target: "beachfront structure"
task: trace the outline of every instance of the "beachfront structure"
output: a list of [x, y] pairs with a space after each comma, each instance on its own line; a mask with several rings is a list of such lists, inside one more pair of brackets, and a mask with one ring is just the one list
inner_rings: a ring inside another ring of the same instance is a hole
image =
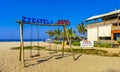
[[[73, 60], [75, 60], [75, 58], [71, 44], [71, 42], [69, 36], [67, 32], [66, 26], [70, 25], [70, 22], [67, 20], [59, 20], [54, 24], [55, 23], [51, 24], [50, 23], [46, 24], [46, 20], [47, 22], [49, 21], [45, 19], [44, 21], [44, 19], [37, 19], [33, 18], [32, 20], [32, 18], [28, 18], [23, 16], [22, 18], [24, 18], [22, 20], [18, 20], [16, 21], [20, 26], [20, 52], [19, 61], [21, 61], [23, 66], [25, 67], [25, 60], [24, 47], [25, 49], [24, 44], [23, 35], [24, 37], [23, 33], [24, 35], [23, 31], [24, 33], [23, 29], [24, 31], [23, 27], [25, 23], [26, 24], [31, 25], [31, 31], [30, 29], [31, 35], [31, 44], [30, 42], [31, 46], [30, 44], [31, 51], [30, 56], [32, 58], [36, 56], [40, 56], [39, 51], [38, 49], [38, 54], [34, 56], [32, 54], [32, 47], [33, 49], [32, 40], [32, 33], [33, 35], [32, 31], [33, 31], [32, 25], [36, 25], [37, 27], [37, 31], [38, 35], [37, 33], [38, 37], [38, 45], [33, 47], [35, 48], [36, 47], [37, 49], [40, 48], [39, 45], [39, 30], [38, 26], [62, 26], [63, 28], [63, 37], [62, 52], [62, 57], [64, 57], [64, 53], [65, 49], [64, 50], [65, 46], [65, 38], [66, 36], [69, 43], [70, 49], [73, 56]], [[41, 21], [39, 24], [39, 20]]]
[[86, 18], [86, 22], [87, 26], [86, 25], [87, 31], [87, 40], [99, 41], [102, 40], [112, 40], [116, 41], [120, 35], [120, 10], [116, 10], [114, 11], [113, 11], [103, 14], [93, 16], [87, 19]]

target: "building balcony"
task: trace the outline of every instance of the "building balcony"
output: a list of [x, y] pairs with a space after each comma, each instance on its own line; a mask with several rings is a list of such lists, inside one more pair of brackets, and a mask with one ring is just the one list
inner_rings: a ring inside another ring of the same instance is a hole
[[115, 23], [120, 22], [120, 20], [116, 19], [112, 19], [110, 20], [99, 22], [88, 24], [87, 27], [89, 27], [101, 25], [107, 24], [111, 24]]
[[112, 30], [120, 30], [120, 26], [114, 26], [113, 25]]

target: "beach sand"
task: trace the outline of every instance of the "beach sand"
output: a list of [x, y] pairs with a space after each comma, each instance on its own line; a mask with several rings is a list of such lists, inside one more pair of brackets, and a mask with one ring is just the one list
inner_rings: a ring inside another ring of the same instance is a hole
[[[25, 50], [25, 63], [26, 67], [22, 67], [21, 62], [19, 60], [19, 50], [12, 50], [9, 48], [19, 46], [19, 42], [0, 42], [0, 72], [120, 72], [120, 58], [118, 57], [105, 57], [93, 55], [87, 55], [83, 54], [77, 59], [79, 60], [74, 61], [72, 57], [71, 53], [65, 53], [65, 57], [63, 58], [61, 58], [61, 52], [57, 53], [42, 50], [41, 52], [40, 50], [40, 56], [32, 58], [29, 57], [30, 53], [30, 51], [29, 50]], [[44, 46], [48, 46], [49, 48], [49, 44], [47, 43], [42, 43], [41, 41], [40, 45]], [[35, 55], [37, 53], [36, 50], [33, 50], [33, 55]], [[28, 42], [26, 42], [25, 45], [30, 45], [30, 43]], [[37, 45], [37, 42], [32, 43]], [[80, 55], [75, 55], [76, 57]]]

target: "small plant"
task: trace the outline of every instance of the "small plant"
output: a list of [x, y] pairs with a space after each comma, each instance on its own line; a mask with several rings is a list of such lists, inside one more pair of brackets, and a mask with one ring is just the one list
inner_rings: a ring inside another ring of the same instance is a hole
[[75, 46], [80, 46], [80, 42], [73, 42], [72, 45]]
[[[106, 56], [108, 52], [103, 50], [93, 49], [73, 49], [73, 51], [75, 54], [79, 53], [90, 54], [102, 56]], [[66, 49], [65, 51], [67, 52], [71, 52], [70, 49]]]
[[93, 45], [96, 47], [100, 47], [111, 48], [112, 46], [112, 44], [110, 43], [104, 43], [100, 44], [96, 43]]
[[100, 47], [100, 44], [96, 43], [94, 43], [95, 48], [96, 47]]
[[55, 44], [62, 44], [62, 42], [57, 41], [55, 42], [53, 43]]
[[117, 41], [120, 45], [120, 35], [117, 40]]

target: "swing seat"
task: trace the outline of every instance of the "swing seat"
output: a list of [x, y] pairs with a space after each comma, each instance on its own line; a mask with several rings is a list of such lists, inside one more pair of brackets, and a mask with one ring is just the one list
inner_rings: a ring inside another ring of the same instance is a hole
[[29, 56], [32, 58], [40, 56], [40, 54], [35, 54], [37, 55]]

